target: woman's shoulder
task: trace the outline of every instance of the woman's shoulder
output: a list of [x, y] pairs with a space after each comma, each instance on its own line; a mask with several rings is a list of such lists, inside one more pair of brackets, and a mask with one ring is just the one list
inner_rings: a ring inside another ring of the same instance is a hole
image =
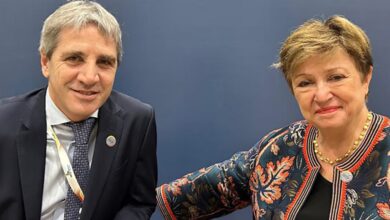
[[261, 139], [249, 152], [250, 155], [255, 155], [256, 158], [261, 158], [267, 161], [269, 160], [276, 159], [280, 156], [284, 156], [288, 155], [293, 156], [300, 154], [302, 150], [304, 143], [305, 135], [308, 130], [311, 127], [306, 120], [294, 122], [284, 127], [272, 130], [264, 136]]
[[383, 139], [390, 136], [390, 120], [387, 116], [379, 114], [372, 112], [373, 118], [371, 126], [370, 127], [372, 131], [378, 135], [378, 133], [381, 133], [379, 139]]
[[305, 120], [300, 120], [302, 121], [297, 121], [290, 124], [284, 127], [279, 128], [271, 131], [264, 136], [262, 138], [259, 142], [258, 144], [266, 145], [281, 141], [286, 143], [286, 144], [290, 146], [295, 145], [301, 145], [303, 141], [307, 129], [308, 129], [309, 125], [307, 121]]
[[386, 148], [385, 152], [386, 151], [390, 148], [390, 119], [386, 116], [374, 113], [373, 114], [373, 121], [371, 126], [370, 127], [371, 132], [373, 137], [374, 137], [373, 140], [376, 145], [375, 149], [378, 150], [382, 148]]
[[384, 115], [376, 114], [376, 115], [382, 119], [384, 124], [384, 129], [387, 130], [388, 134], [390, 131], [390, 121], [389, 117]]
[[374, 115], [372, 116], [380, 118], [383, 120], [387, 120], [388, 121], [389, 120], [389, 116], [383, 115], [379, 113], [374, 112], [370, 112]]

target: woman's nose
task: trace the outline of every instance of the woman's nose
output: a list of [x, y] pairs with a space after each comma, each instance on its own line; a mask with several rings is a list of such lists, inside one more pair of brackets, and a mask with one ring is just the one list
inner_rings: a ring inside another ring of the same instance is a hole
[[333, 95], [332, 94], [330, 87], [325, 83], [321, 83], [317, 85], [314, 96], [314, 100], [317, 102], [326, 102], [331, 99]]

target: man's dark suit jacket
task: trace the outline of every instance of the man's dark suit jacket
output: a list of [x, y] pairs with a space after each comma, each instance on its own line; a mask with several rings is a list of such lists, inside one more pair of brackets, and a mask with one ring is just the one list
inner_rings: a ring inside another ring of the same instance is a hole
[[[88, 190], [87, 188], [81, 219], [99, 219], [103, 220], [114, 219], [149, 219], [155, 208], [155, 190], [157, 179], [156, 141], [156, 132], [154, 112], [150, 106], [123, 94], [114, 91], [99, 111], [98, 130], [94, 154], [90, 172]], [[45, 88], [24, 95], [0, 100], [0, 220], [40, 219], [45, 167], [46, 141]], [[106, 139], [110, 134], [116, 137], [116, 144], [112, 147], [107, 146]]]

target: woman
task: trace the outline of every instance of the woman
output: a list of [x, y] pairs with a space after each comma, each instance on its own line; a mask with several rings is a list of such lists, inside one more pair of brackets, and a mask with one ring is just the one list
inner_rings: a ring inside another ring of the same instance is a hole
[[167, 219], [206, 219], [227, 214], [252, 203], [253, 219], [390, 219], [390, 197], [389, 190], [390, 170], [390, 123], [388, 118], [369, 111], [366, 104], [373, 67], [370, 44], [366, 35], [360, 28], [341, 16], [334, 16], [325, 21], [309, 20], [292, 32], [281, 48], [279, 61], [275, 66], [280, 68], [299, 106], [305, 120], [293, 123], [286, 127], [270, 132], [248, 151], [237, 153], [230, 159], [187, 175], [157, 189], [160, 210]]

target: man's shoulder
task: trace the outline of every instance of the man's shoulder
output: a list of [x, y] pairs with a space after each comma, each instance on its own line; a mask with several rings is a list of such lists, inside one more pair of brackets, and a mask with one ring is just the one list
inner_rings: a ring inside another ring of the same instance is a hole
[[0, 122], [2, 123], [0, 127], [0, 135], [2, 138], [7, 137], [11, 137], [8, 135], [12, 135], [16, 134], [16, 129], [20, 129], [20, 122], [29, 117], [35, 117], [36, 120], [41, 120], [36, 117], [44, 117], [44, 109], [45, 89], [38, 89], [21, 95], [0, 99]]
[[117, 107], [119, 107], [122, 112], [126, 114], [149, 114], [153, 111], [153, 107], [147, 103], [143, 102], [138, 99], [120, 92], [113, 90], [107, 102], [110, 105], [114, 105]]
[[11, 111], [10, 113], [17, 114], [15, 113], [25, 111], [35, 103], [39, 97], [44, 98], [46, 89], [45, 88], [41, 88], [41, 89], [34, 90], [24, 94], [19, 95], [0, 99], [0, 115], [4, 115], [6, 112]]

